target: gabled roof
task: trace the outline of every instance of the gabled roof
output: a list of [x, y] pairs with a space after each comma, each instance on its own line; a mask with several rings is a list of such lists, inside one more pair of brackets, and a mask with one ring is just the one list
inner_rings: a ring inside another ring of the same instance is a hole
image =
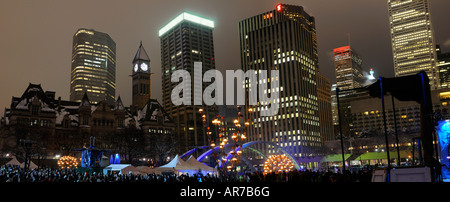
[[133, 64], [134, 63], [138, 60], [141, 60], [150, 62], [150, 59], [144, 48], [142, 44], [142, 40], [135, 56], [133, 60]]
[[164, 121], [172, 121], [171, 117], [168, 115], [159, 102], [155, 99], [149, 99], [146, 104], [140, 112], [140, 114], [138, 111], [138, 121], [157, 121], [157, 116], [158, 118], [159, 114], [162, 114]]
[[120, 95], [119, 95], [117, 100], [115, 104], [115, 108], [113, 109], [118, 110], [119, 109], [120, 110], [124, 110], [125, 109], [123, 103], [122, 103]]
[[46, 112], [54, 112], [54, 105], [53, 101], [49, 98], [47, 96], [43, 90], [40, 84], [35, 84], [29, 83], [29, 85], [25, 91], [20, 98], [18, 97], [12, 97], [11, 109], [28, 110], [29, 110], [29, 104], [34, 101], [32, 100], [38, 99], [40, 103], [42, 108], [41, 111]]
[[86, 91], [83, 96], [82, 101], [81, 100], [80, 106], [91, 106], [91, 105], [88, 98]]

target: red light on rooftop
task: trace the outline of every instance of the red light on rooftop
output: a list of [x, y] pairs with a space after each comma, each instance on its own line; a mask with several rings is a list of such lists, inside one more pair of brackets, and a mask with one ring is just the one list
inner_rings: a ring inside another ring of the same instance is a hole
[[276, 9], [279, 13], [282, 9], [282, 4], [278, 4], [276, 7]]
[[345, 47], [336, 48], [334, 49], [334, 53], [337, 54], [350, 50], [350, 46], [343, 46]]

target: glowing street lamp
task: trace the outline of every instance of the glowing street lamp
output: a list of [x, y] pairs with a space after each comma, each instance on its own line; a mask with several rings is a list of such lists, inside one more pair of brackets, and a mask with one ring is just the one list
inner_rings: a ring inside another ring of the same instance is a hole
[[221, 122], [219, 121], [221, 120], [215, 119], [211, 122], [215, 125], [219, 125]]

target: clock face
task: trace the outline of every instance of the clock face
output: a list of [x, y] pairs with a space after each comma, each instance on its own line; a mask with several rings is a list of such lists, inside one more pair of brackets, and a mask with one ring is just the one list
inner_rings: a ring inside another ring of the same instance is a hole
[[134, 68], [134, 72], [137, 72], [138, 68], [138, 64], [135, 64]]
[[143, 71], [147, 71], [148, 69], [148, 67], [146, 63], [142, 63], [140, 66]]

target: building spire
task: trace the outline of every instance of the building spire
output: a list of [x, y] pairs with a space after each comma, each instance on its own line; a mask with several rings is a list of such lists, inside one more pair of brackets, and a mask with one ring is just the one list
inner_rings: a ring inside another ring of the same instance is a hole
[[89, 100], [86, 92], [84, 92], [84, 94], [80, 104], [80, 106], [90, 106], [90, 101]]
[[140, 41], [140, 45], [135, 56], [133, 60], [133, 64], [134, 63], [138, 60], [141, 60], [150, 62], [150, 59], [144, 48], [142, 44], [142, 41]]

